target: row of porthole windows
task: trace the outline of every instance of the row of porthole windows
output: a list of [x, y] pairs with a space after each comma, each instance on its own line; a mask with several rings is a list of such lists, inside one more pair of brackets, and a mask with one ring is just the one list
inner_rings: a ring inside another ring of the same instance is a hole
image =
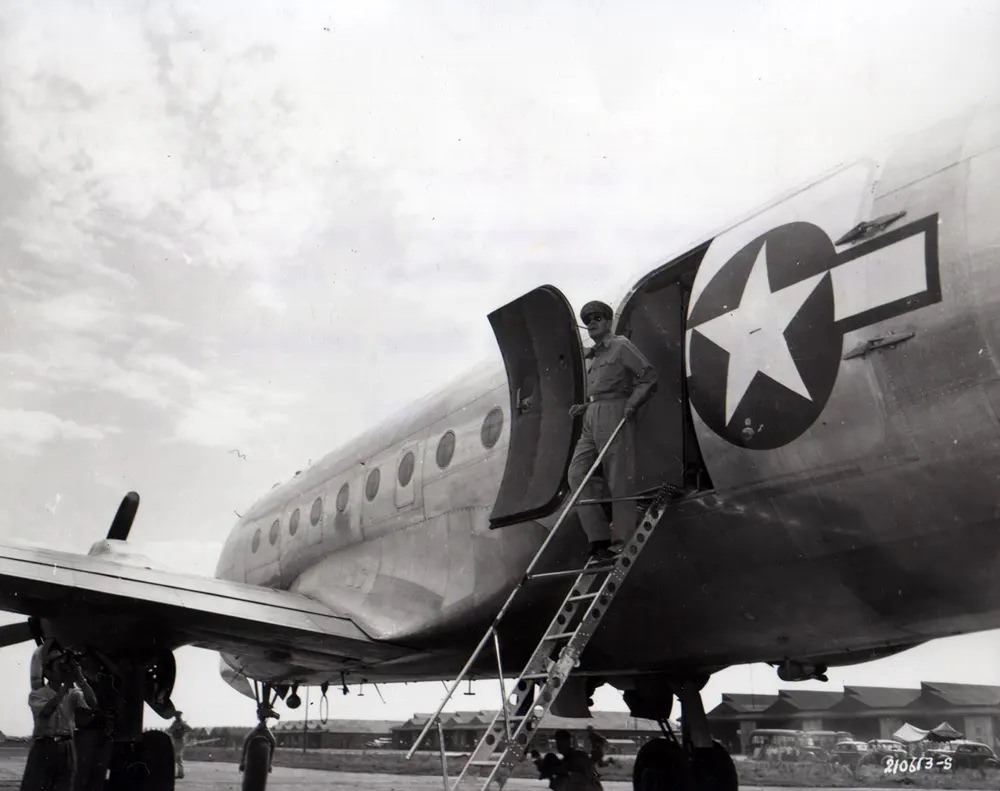
[[[489, 449], [495, 446], [499, 439], [503, 425], [503, 413], [500, 407], [495, 407], [485, 416], [481, 429], [481, 441], [484, 447]], [[456, 437], [452, 430], [447, 430], [440, 439], [436, 451], [436, 461], [439, 468], [444, 470], [450, 464], [455, 451]], [[415, 457], [413, 451], [408, 451], [400, 461], [397, 473], [399, 485], [405, 487], [411, 482], [415, 467]], [[373, 501], [378, 493], [381, 477], [380, 468], [375, 468], [369, 473], [365, 483], [365, 496], [369, 502]], [[338, 492], [336, 500], [336, 511], [343, 514], [347, 509], [350, 493], [349, 483], [344, 483]], [[323, 497], [317, 497], [313, 503], [310, 514], [310, 521], [313, 526], [317, 525], [323, 515]], [[289, 522], [289, 535], [295, 535], [299, 526], [300, 511], [296, 507], [291, 516]], [[269, 533], [270, 545], [276, 544], [280, 530], [280, 520], [276, 519], [272, 524]], [[261, 533], [258, 527], [252, 541], [252, 551], [256, 552], [260, 546]]]

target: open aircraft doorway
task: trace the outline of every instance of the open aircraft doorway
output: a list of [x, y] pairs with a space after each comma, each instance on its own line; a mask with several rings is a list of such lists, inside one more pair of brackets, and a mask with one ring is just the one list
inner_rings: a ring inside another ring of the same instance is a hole
[[658, 377], [656, 392], [637, 413], [638, 435], [641, 439], [636, 446], [636, 491], [643, 492], [668, 484], [682, 491], [713, 489], [699, 446], [691, 417], [686, 381], [684, 336], [687, 309], [695, 275], [708, 246], [704, 244], [684, 255], [652, 271], [631, 290], [619, 309], [613, 332], [629, 338], [656, 369]]

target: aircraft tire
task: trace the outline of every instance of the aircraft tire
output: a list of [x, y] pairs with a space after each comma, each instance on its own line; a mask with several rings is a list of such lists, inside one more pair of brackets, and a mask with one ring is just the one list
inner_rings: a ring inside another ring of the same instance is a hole
[[271, 755], [271, 746], [267, 739], [259, 736], [251, 739], [247, 745], [244, 757], [244, 771], [242, 785], [242, 791], [265, 791], [267, 784]]
[[143, 733], [140, 742], [116, 745], [111, 764], [110, 778], [107, 784], [108, 791], [174, 791], [174, 776], [175, 770], [173, 744], [169, 735], [159, 731], [148, 731]]
[[694, 750], [693, 773], [697, 791], [738, 791], [738, 778], [734, 762], [725, 747], [719, 741], [713, 741], [712, 748]]
[[689, 763], [681, 747], [676, 743], [664, 738], [656, 738], [643, 745], [636, 756], [633, 773], [633, 791], [694, 791]]

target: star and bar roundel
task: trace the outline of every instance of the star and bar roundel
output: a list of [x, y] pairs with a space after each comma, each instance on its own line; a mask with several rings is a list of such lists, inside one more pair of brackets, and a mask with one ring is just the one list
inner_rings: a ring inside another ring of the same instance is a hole
[[746, 244], [716, 272], [692, 305], [688, 315], [688, 387], [691, 404], [708, 427], [734, 445], [759, 450], [779, 448], [803, 434], [821, 414], [831, 394], [840, 366], [844, 333], [941, 301], [936, 215], [931, 215], [839, 253], [824, 229], [807, 222], [793, 222], [774, 227]]

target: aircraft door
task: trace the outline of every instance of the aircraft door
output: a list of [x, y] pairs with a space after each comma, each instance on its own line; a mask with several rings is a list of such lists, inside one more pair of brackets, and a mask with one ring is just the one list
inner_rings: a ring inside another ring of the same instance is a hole
[[543, 517], [553, 512], [567, 492], [566, 474], [582, 421], [570, 418], [568, 412], [570, 405], [584, 401], [585, 377], [580, 335], [572, 308], [562, 293], [552, 285], [538, 288], [488, 315], [505, 363], [511, 402], [511, 433], [505, 472], [490, 521], [494, 528]]
[[709, 485], [688, 411], [684, 362], [684, 327], [686, 308], [695, 272], [705, 250], [703, 245], [643, 279], [628, 296], [619, 311], [615, 332], [629, 338], [646, 357], [657, 372], [657, 388], [653, 395], [637, 414], [636, 471], [635, 491], [646, 491], [665, 483], [680, 488], [703, 488]]

